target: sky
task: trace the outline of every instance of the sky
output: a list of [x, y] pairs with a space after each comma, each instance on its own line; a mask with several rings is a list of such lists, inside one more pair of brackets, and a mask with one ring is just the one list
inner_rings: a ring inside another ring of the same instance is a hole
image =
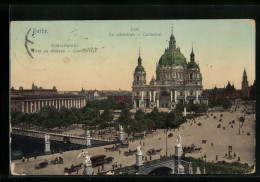
[[[17, 89], [21, 86], [25, 89], [30, 89], [33, 83], [39, 87], [48, 88], [56, 87], [58, 91], [74, 91], [81, 90], [82, 86], [85, 90], [91, 90], [95, 89], [102, 90], [131, 90], [133, 79], [133, 75], [139, 54], [139, 46], [142, 60], [142, 64], [146, 72], [146, 80], [148, 85], [156, 70], [156, 65], [168, 44], [171, 33], [171, 27], [173, 27], [173, 35], [175, 36], [176, 44], [189, 62], [193, 41], [193, 48], [195, 55], [195, 61], [199, 64], [203, 79], [202, 83], [204, 89], [210, 89], [216, 87], [223, 88], [229, 80], [237, 89], [241, 89], [241, 84], [244, 68], [246, 69], [249, 85], [251, 85], [255, 79], [255, 24], [254, 20], [241, 19], [242, 20], [138, 20], [82, 21], [14, 21], [10, 23], [10, 87]], [[67, 44], [75, 47], [55, 47], [57, 44], [62, 45]], [[133, 36], [121, 36], [127, 33]]]

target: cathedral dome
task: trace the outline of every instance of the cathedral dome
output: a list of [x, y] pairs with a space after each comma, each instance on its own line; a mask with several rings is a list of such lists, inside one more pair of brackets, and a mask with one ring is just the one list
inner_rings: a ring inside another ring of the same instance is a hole
[[144, 67], [142, 65], [138, 65], [137, 67], [136, 65], [135, 72], [140, 72], [145, 71]]
[[187, 68], [199, 68], [199, 66], [195, 63], [197, 62], [192, 61], [188, 63]]
[[162, 65], [167, 66], [167, 65], [172, 66], [174, 64], [178, 66], [179, 65], [183, 66], [187, 64], [186, 59], [183, 54], [177, 51], [173, 51], [175, 52], [165, 52], [161, 57], [159, 61], [159, 65], [162, 66]]

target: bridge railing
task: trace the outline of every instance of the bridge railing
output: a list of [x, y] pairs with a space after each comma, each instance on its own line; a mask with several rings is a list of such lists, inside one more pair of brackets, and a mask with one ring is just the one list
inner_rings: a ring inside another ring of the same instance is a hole
[[[55, 133], [40, 131], [35, 130], [27, 129], [26, 130], [21, 128], [16, 127], [12, 127], [12, 130], [18, 130], [26, 132], [29, 132], [41, 134], [47, 134], [55, 136], [68, 137], [78, 139], [86, 139], [85, 137], [77, 136], [78, 135], [67, 134]], [[95, 138], [91, 138], [91, 139], [103, 141], [116, 141], [112, 139], [104, 139], [93, 137]]]

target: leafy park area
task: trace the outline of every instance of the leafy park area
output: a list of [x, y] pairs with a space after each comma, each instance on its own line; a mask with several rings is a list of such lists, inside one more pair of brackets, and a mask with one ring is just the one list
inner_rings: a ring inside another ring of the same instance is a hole
[[[115, 100], [112, 97], [106, 100], [94, 101], [86, 101], [86, 107], [80, 109], [74, 108], [68, 109], [64, 107], [59, 110], [53, 107], [45, 107], [41, 109], [38, 113], [31, 113], [11, 112], [11, 121], [13, 125], [21, 123], [30, 127], [31, 125], [40, 127], [48, 129], [59, 128], [67, 128], [75, 124], [81, 124], [84, 130], [98, 130], [114, 128], [117, 130], [121, 124], [128, 135], [138, 133], [145, 131], [150, 131], [158, 129], [166, 128], [173, 129], [177, 128], [188, 119], [191, 119], [195, 117], [199, 116], [203, 113], [206, 113], [208, 109], [207, 105], [203, 103], [199, 104], [177, 104], [176, 108], [169, 113], [165, 112], [159, 112], [157, 108], [155, 108], [149, 113], [145, 113], [141, 110], [137, 110], [135, 114], [131, 113], [129, 109], [124, 107], [122, 104], [115, 104]], [[119, 118], [115, 120], [113, 110], [115, 110], [120, 108], [121, 112]], [[184, 107], [186, 107], [186, 111], [191, 113], [184, 117], [183, 114]], [[102, 114], [100, 111], [98, 111], [102, 109], [105, 111]]]
[[207, 175], [208, 174], [243, 174], [247, 173], [252, 172], [254, 167], [252, 166], [254, 165], [250, 166], [247, 163], [243, 164], [236, 162], [229, 163], [223, 160], [224, 161], [218, 161], [218, 163], [208, 162], [206, 162], [200, 159], [193, 159], [192, 157], [191, 162], [192, 160], [193, 171], [194, 175], [197, 170], [197, 167], [199, 167], [202, 175], [203, 173], [204, 175], [204, 168]]
[[219, 107], [223, 107], [223, 109], [227, 109], [226, 110], [232, 107], [232, 103], [230, 99], [217, 100], [211, 99], [208, 101], [208, 107], [210, 108]]

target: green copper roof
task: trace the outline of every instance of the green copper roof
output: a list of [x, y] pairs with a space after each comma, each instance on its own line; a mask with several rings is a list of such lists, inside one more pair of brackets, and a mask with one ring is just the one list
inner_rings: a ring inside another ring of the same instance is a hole
[[199, 66], [195, 63], [197, 62], [192, 61], [188, 63], [187, 68], [199, 68]]
[[138, 72], [145, 71], [143, 66], [142, 65], [138, 65], [137, 67], [136, 65], [135, 72]]
[[178, 52], [168, 52], [164, 53], [161, 57], [159, 61], [159, 65], [161, 66], [164, 65], [164, 66], [168, 65], [170, 66], [174, 64], [176, 65], [180, 65], [183, 66], [187, 64], [186, 59], [182, 53]]

